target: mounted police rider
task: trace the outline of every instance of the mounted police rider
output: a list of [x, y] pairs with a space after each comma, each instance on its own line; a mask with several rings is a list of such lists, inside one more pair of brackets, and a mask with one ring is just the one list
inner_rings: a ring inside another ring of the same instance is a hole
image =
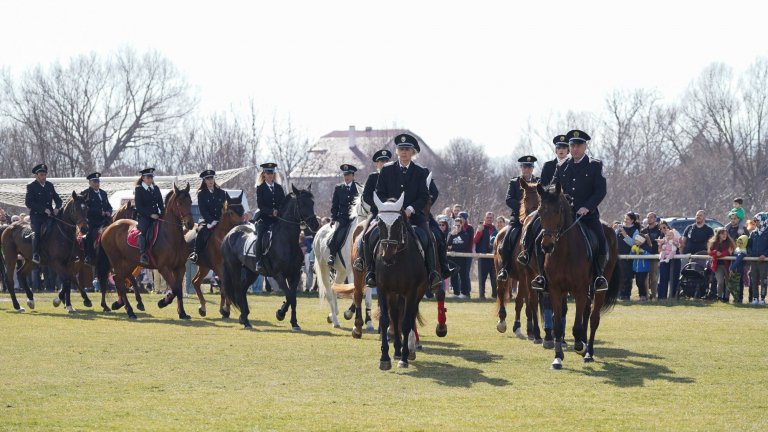
[[285, 193], [279, 182], [279, 176], [276, 172], [277, 164], [272, 162], [261, 164], [262, 172], [260, 173], [256, 183], [256, 191], [257, 205], [259, 210], [254, 219], [256, 223], [256, 229], [258, 241], [256, 241], [254, 251], [257, 261], [254, 267], [258, 273], [264, 273], [264, 269], [262, 261], [262, 240], [267, 231], [279, 218], [279, 210], [285, 198]]
[[328, 266], [334, 266], [336, 256], [343, 246], [351, 223], [350, 215], [350, 210], [356, 197], [358, 196], [359, 192], [358, 188], [362, 186], [354, 180], [354, 173], [358, 170], [355, 166], [348, 164], [344, 164], [339, 167], [343, 174], [344, 182], [336, 185], [333, 193], [331, 211], [331, 226], [335, 226], [335, 230], [328, 244], [330, 251], [330, 255], [327, 261]]
[[[588, 134], [580, 130], [571, 130], [566, 135], [569, 145], [571, 158], [558, 167], [554, 180], [561, 185], [563, 193], [568, 194], [574, 219], [580, 217], [583, 225], [595, 234], [597, 243], [597, 251], [594, 266], [596, 276], [593, 285], [595, 291], [607, 291], [608, 283], [603, 274], [608, 257], [606, 238], [600, 218], [598, 207], [606, 195], [607, 191], [606, 180], [603, 174], [601, 161], [597, 159], [591, 159], [586, 154], [588, 142], [591, 138]], [[546, 290], [546, 277], [541, 274], [532, 281], [532, 288], [539, 290]]]
[[201, 217], [193, 251], [188, 258], [191, 262], [196, 263], [200, 252], [204, 251], [211, 232], [221, 220], [224, 202], [227, 200], [227, 194], [215, 181], [216, 172], [210, 168], [201, 172], [200, 177], [202, 181], [197, 194], [198, 207], [200, 212]]
[[519, 217], [521, 205], [521, 201], [523, 198], [523, 191], [519, 181], [520, 177], [530, 183], [534, 183], [539, 180], [533, 174], [534, 163], [538, 160], [533, 156], [522, 156], [518, 161], [521, 172], [520, 176], [514, 177], [509, 181], [506, 199], [506, 204], [512, 211], [508, 224], [509, 226], [500, 248], [501, 260], [501, 268], [497, 275], [497, 279], [502, 282], [508, 280], [508, 270], [515, 244], [519, 237], [519, 233], [522, 228], [522, 222]]
[[159, 188], [154, 183], [154, 168], [147, 168], [140, 171], [141, 177], [137, 180], [134, 194], [135, 200], [135, 207], [138, 219], [138, 228], [140, 232], [138, 236], [138, 242], [140, 255], [139, 264], [146, 266], [150, 264], [146, 251], [148, 239], [152, 232], [153, 225], [162, 217], [164, 210], [164, 200]]
[[88, 207], [87, 218], [87, 225], [85, 242], [85, 255], [84, 264], [92, 265], [95, 255], [95, 243], [100, 229], [110, 224], [113, 210], [109, 202], [107, 193], [100, 189], [100, 181], [101, 173], [95, 172], [85, 177], [89, 182], [89, 187], [81, 193], [85, 198]]
[[48, 170], [46, 164], [42, 163], [33, 167], [32, 172], [37, 179], [28, 184], [26, 189], [25, 204], [30, 211], [30, 215], [31, 227], [34, 233], [32, 240], [32, 261], [40, 265], [39, 245], [41, 237], [41, 231], [43, 223], [50, 227], [54, 217], [59, 213], [62, 206], [62, 200], [56, 192], [52, 183], [46, 181]]
[[[395, 142], [397, 149], [398, 161], [387, 164], [383, 167], [378, 179], [375, 193], [382, 202], [392, 199], [398, 200], [404, 193], [403, 211], [411, 224], [419, 227], [426, 235], [428, 244], [425, 251], [429, 285], [436, 286], [442, 281], [440, 275], [436, 270], [436, 257], [432, 235], [427, 219], [423, 211], [429, 199], [429, 189], [427, 183], [428, 171], [411, 160], [414, 155], [421, 150], [416, 138], [409, 134], [401, 134], [395, 137]], [[375, 286], [376, 281], [372, 251], [374, 245], [369, 244], [366, 250], [366, 260], [368, 264], [368, 272], [366, 276], [366, 285]]]
[[[559, 135], [553, 138], [553, 142], [555, 146], [556, 157], [552, 160], [545, 162], [541, 172], [541, 177], [538, 181], [544, 186], [549, 186], [553, 182], [557, 168], [561, 166], [569, 157], [569, 152], [568, 143], [565, 135]], [[517, 259], [522, 265], [527, 265], [541, 229], [540, 228], [540, 217], [536, 214], [535, 218], [529, 225], [525, 232], [522, 242], [522, 249]], [[540, 274], [544, 274], [544, 254], [540, 252], [537, 256], [537, 262]]]
[[363, 188], [362, 200], [370, 207], [370, 214], [365, 225], [366, 228], [364, 233], [360, 238], [358, 245], [358, 255], [353, 264], [353, 268], [361, 273], [365, 267], [364, 255], [363, 251], [370, 235], [371, 229], [370, 230], [371, 222], [378, 216], [378, 209], [374, 201], [373, 197], [380, 172], [384, 165], [390, 161], [392, 156], [392, 152], [386, 149], [381, 149], [374, 153], [372, 159], [376, 166], [376, 170], [370, 173]]

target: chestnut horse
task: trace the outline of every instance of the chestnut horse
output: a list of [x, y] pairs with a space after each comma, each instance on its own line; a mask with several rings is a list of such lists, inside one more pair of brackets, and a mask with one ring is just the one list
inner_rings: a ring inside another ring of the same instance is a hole
[[[212, 270], [221, 281], [223, 273], [221, 251], [221, 245], [225, 236], [233, 227], [242, 223], [244, 211], [242, 200], [243, 192], [236, 199], [228, 196], [224, 204], [220, 223], [215, 226], [206, 244], [205, 248], [199, 255], [197, 262], [198, 269], [192, 281], [195, 290], [200, 302], [198, 311], [201, 316], [206, 317], [206, 301], [200, 287], [205, 276]], [[220, 289], [221, 297], [219, 311], [223, 318], [229, 318], [231, 304], [227, 300], [223, 289]], [[198, 232], [191, 229], [184, 237], [190, 254], [193, 249]]]
[[[167, 195], [164, 215], [156, 223], [160, 223], [156, 241], [153, 246], [149, 246], [152, 242], [150, 233], [146, 233], [150, 264], [147, 268], [158, 269], [172, 291], [158, 301], [158, 306], [163, 309], [176, 298], [179, 319], [191, 319], [184, 311], [182, 286], [187, 257], [183, 231], [183, 226], [190, 230], [193, 225], [191, 210], [192, 202], [188, 183], [185, 189], [178, 189], [174, 183], [173, 190]], [[125, 280], [139, 264], [139, 250], [127, 244], [127, 233], [138, 225], [135, 220], [123, 219], [115, 222], [106, 228], [102, 234], [96, 264], [96, 273], [101, 287], [106, 287], [110, 266], [114, 272], [114, 279], [119, 298], [111, 307], [115, 309], [125, 306], [129, 319], [135, 319], [136, 315], [127, 299]]]
[[[561, 369], [564, 356], [562, 347], [563, 331], [561, 309], [569, 292], [575, 299], [575, 316], [573, 328], [574, 350], [584, 357], [584, 362], [592, 362], [594, 357], [594, 339], [600, 320], [601, 312], [609, 310], [616, 302], [620, 283], [616, 237], [612, 229], [602, 222], [608, 244], [609, 257], [603, 274], [609, 281], [608, 291], [593, 292], [590, 288], [593, 282], [593, 266], [588, 259], [584, 238], [572, 215], [571, 207], [558, 182], [554, 187], [537, 186], [537, 191], [540, 198], [538, 213], [541, 219], [542, 233], [541, 247], [546, 254], [544, 269], [546, 273], [553, 312], [555, 344], [555, 359], [552, 364], [552, 369]], [[590, 334], [588, 340], [586, 335], [589, 324]]]
[[[74, 263], [77, 257], [76, 248], [78, 230], [86, 225], [87, 204], [85, 198], [73, 191], [72, 196], [63, 207], [59, 216], [54, 216], [40, 242], [40, 250], [42, 263], [52, 269], [62, 280], [62, 297], [54, 297], [54, 305], [58, 306], [60, 299], [64, 301], [68, 312], [75, 312], [70, 300], [71, 282], [76, 275]], [[19, 273], [19, 281], [24, 289], [27, 296], [27, 304], [30, 308], [34, 308], [34, 300], [32, 292], [27, 283], [25, 275], [31, 268], [31, 259], [32, 251], [31, 238], [27, 237], [31, 231], [28, 224], [14, 223], [6, 228], [2, 234], [2, 254], [0, 254], [0, 265], [3, 269], [3, 282], [10, 293], [14, 309], [20, 312], [25, 311], [20, 306], [16, 298], [12, 276], [15, 270], [17, 255], [22, 255], [26, 261]], [[8, 256], [8, 261], [2, 258]], [[86, 304], [90, 303], [89, 299]]]

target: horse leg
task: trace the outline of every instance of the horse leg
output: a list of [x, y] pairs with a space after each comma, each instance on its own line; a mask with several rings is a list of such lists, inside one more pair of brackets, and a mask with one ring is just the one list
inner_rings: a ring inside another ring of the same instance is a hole
[[528, 290], [527, 301], [530, 306], [532, 323], [532, 332], [534, 336], [534, 343], [539, 344], [543, 344], [543, 340], [541, 336], [541, 329], [539, 323], [539, 309], [538, 294], [532, 290]]
[[436, 291], [435, 296], [437, 303], [438, 314], [437, 315], [438, 323], [436, 327], [436, 335], [439, 337], [445, 337], [447, 334], [447, 313], [446, 315], [447, 310], [445, 307], [445, 292], [441, 285]]
[[562, 362], [564, 358], [563, 348], [561, 342], [563, 338], [562, 316], [561, 313], [562, 303], [564, 300], [562, 295], [558, 289], [552, 289], [555, 287], [550, 287], [550, 298], [552, 305], [553, 313], [555, 344], [555, 358], [551, 366], [553, 369], [557, 370], [562, 369]]
[[369, 332], [374, 330], [371, 317], [372, 295], [372, 290], [365, 288], [365, 303], [366, 301], [365, 320], [366, 328]]
[[497, 304], [498, 314], [497, 331], [501, 333], [505, 333], [507, 329], [507, 325], [506, 320], [507, 314], [506, 310], [508, 287], [508, 281], [501, 281], [497, 280]]
[[298, 271], [293, 274], [288, 276], [287, 283], [287, 296], [291, 309], [291, 320], [292, 330], [297, 331], [301, 331], [301, 328], [298, 323], [297, 318], [297, 314], [296, 310], [297, 304], [297, 292], [301, 277], [300, 271]]
[[594, 361], [594, 343], [596, 332], [599, 326], [601, 315], [600, 310], [603, 304], [604, 293], [600, 293], [596, 298], [592, 307], [590, 317], [590, 330], [589, 339], [587, 343], [587, 351], [583, 360], [586, 364]]
[[403, 321], [402, 313], [404, 313], [404, 299], [398, 295], [391, 305], [390, 313], [393, 330], [394, 359], [399, 360], [402, 358], [402, 319]]
[[106, 296], [108, 289], [108, 284], [106, 279], [102, 282], [99, 278], [99, 286], [101, 293], [101, 302], [102, 312], [108, 313], [112, 311], [112, 309], [107, 305], [106, 300]]
[[389, 356], [388, 329], [390, 322], [388, 302], [387, 296], [379, 293], [378, 300], [381, 317], [380, 315], [379, 327], [381, 343], [381, 353], [379, 369], [384, 371], [392, 369], [391, 360]]
[[[27, 276], [28, 272], [21, 271], [26, 267], [26, 263], [20, 271], [19, 276], [19, 282], [27, 297], [27, 304], [30, 309], [34, 309], [35, 307], [34, 295], [32, 290], [27, 280]], [[14, 286], [11, 284], [11, 289]], [[14, 291], [12, 289], [8, 291]]]
[[[414, 325], [415, 312], [412, 305], [415, 301], [410, 302], [404, 299], [403, 309], [404, 311], [400, 325], [402, 329], [402, 335], [404, 339], [404, 342], [402, 346], [401, 358], [398, 364], [397, 368], [408, 368], [409, 357], [411, 354], [411, 335]], [[413, 355], [415, 360], [415, 349]], [[415, 346], [413, 346], [414, 350]]]
[[184, 296], [183, 291], [184, 276], [186, 268], [184, 264], [182, 266], [174, 271], [175, 283], [172, 288], [176, 297], [177, 303], [177, 312], [180, 319], [187, 320], [192, 318], [185, 311], [183, 301]]
[[[328, 324], [332, 324], [332, 328], [340, 328], [340, 324], [337, 317], [338, 315], [338, 306], [336, 296], [332, 289], [332, 283], [330, 271], [330, 267], [320, 257], [316, 257], [315, 264], [317, 275], [317, 279], [319, 295], [327, 301], [330, 309], [330, 312], [327, 317]], [[342, 280], [337, 276], [336, 280]]]
[[[13, 276], [16, 272], [15, 265], [16, 261], [9, 258], [5, 265], [6, 269], [3, 282], [7, 289], [11, 298], [14, 310], [18, 312], [23, 312], [26, 310], [21, 307], [16, 297]], [[22, 284], [22, 279], [26, 276], [20, 272], [17, 275], [20, 285]], [[15, 257], [16, 254], [5, 253], [5, 256], [10, 257]]]
[[513, 331], [518, 339], [526, 339], [526, 335], [522, 333], [520, 320], [521, 314], [522, 309], [525, 303], [525, 298], [521, 295], [517, 295], [515, 298], [515, 319], [513, 327]]
[[574, 339], [574, 350], [579, 354], [583, 356], [586, 352], [585, 339], [586, 331], [584, 327], [584, 313], [586, 302], [586, 295], [582, 292], [578, 292], [575, 296], [576, 310], [572, 332]]
[[74, 275], [71, 280], [73, 284], [74, 283], [82, 298], [84, 307], [88, 307], [88, 308], [92, 307], [92, 303], [87, 294], [83, 286], [78, 279], [77, 275]]
[[[363, 324], [362, 311], [362, 299], [363, 295], [362, 291], [363, 289], [357, 281], [355, 281], [355, 287], [353, 293], [353, 306], [355, 306], [355, 317], [354, 326], [352, 332], [353, 338], [360, 339], [362, 336], [362, 328]], [[357, 279], [357, 276], [354, 278]]]
[[200, 316], [205, 317], [207, 312], [206, 311], [206, 301], [204, 296], [201, 290], [202, 281], [204, 277], [209, 271], [209, 269], [201, 265], [198, 265], [198, 270], [192, 280], [192, 283], [200, 303], [200, 306], [198, 310]]
[[144, 312], [145, 308], [141, 296], [140, 290], [140, 286], [135, 278], [133, 274], [132, 274], [127, 277], [134, 289], [134, 293], [137, 303], [137, 309]]
[[[118, 300], [124, 306], [129, 319], [137, 319], [132, 307], [129, 302], [125, 283], [126, 279], [126, 276], [122, 274], [116, 273], [114, 279], [116, 290], [118, 294]], [[113, 305], [113, 309], [116, 309], [114, 303]], [[106, 287], [101, 288], [106, 290]]]

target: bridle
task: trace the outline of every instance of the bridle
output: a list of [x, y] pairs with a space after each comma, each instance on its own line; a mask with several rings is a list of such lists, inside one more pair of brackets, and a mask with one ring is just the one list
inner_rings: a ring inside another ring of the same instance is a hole
[[[170, 207], [172, 211], [180, 221], [175, 224], [184, 227], [184, 222], [185, 218], [191, 218], [191, 212], [187, 214], [182, 213], [181, 207], [179, 201], [179, 197], [178, 192], [174, 191], [173, 201], [173, 205]], [[158, 218], [157, 220], [162, 222], [166, 222], [171, 223], [163, 218]]]
[[317, 220], [316, 214], [312, 213], [308, 218], [304, 218], [301, 214], [299, 210], [298, 199], [298, 195], [292, 194], [296, 202], [294, 207], [294, 211], [295, 217], [299, 222], [283, 218], [280, 215], [276, 218], [284, 222], [296, 225], [303, 225], [313, 234], [318, 231], [312, 229], [306, 221], [312, 219]]
[[[558, 203], [559, 221], [557, 226], [555, 230], [548, 229], [542, 228], [542, 237], [549, 237], [553, 239], [553, 244], [558, 242], [558, 240], [574, 227], [578, 222], [582, 219], [583, 215], [579, 215], [573, 222], [573, 223], [563, 230], [563, 226], [565, 223], [564, 219], [565, 217], [565, 211], [570, 211], [570, 209], [564, 209], [563, 203], [558, 197]], [[541, 208], [539, 208], [538, 212], [541, 217]]]
[[[379, 243], [385, 246], [395, 246], [396, 250], [393, 254], [397, 254], [405, 250], [407, 243], [407, 225], [402, 211], [395, 212], [393, 211], [379, 211], [379, 214], [386, 213], [399, 213], [399, 217], [393, 221], [392, 225], [387, 227], [386, 232], [388, 237], [379, 239]], [[399, 219], [400, 223], [400, 239], [392, 239], [392, 228]], [[379, 216], [379, 222], [387, 226], [387, 225]]]

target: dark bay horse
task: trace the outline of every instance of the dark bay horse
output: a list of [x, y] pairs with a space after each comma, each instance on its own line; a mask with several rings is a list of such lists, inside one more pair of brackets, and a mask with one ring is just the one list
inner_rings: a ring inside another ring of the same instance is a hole
[[392, 367], [389, 355], [388, 330], [391, 318], [393, 324], [394, 350], [394, 358], [399, 359], [398, 368], [407, 368], [409, 359], [415, 359], [415, 337], [410, 337], [419, 316], [419, 305], [428, 287], [427, 270], [417, 240], [402, 211], [403, 195], [395, 202], [382, 203], [374, 193], [374, 199], [379, 211], [378, 219], [379, 241], [375, 251], [376, 283], [380, 312], [381, 355], [379, 369], [388, 371]]
[[[205, 248], [199, 256], [197, 263], [198, 269], [192, 281], [194, 287], [200, 302], [199, 315], [206, 317], [206, 301], [200, 287], [205, 276], [212, 270], [221, 280], [223, 271], [222, 267], [221, 248], [224, 237], [234, 226], [242, 224], [243, 220], [244, 208], [242, 204], [242, 192], [237, 198], [228, 197], [223, 206], [222, 216], [220, 222], [214, 228]], [[222, 289], [220, 306], [219, 311], [223, 318], [228, 318], [230, 314], [230, 304], [227, 300]], [[184, 237], [190, 254], [193, 249], [198, 232], [191, 229]]]
[[[506, 306], [507, 298], [515, 279], [518, 281], [518, 290], [515, 299], [515, 318], [513, 330], [518, 338], [525, 338], [521, 330], [520, 315], [524, 305], [526, 310], [528, 336], [536, 343], [541, 343], [540, 329], [538, 322], [538, 293], [530, 288], [531, 280], [536, 276], [532, 269], [519, 263], [515, 258], [521, 252], [521, 242], [523, 233], [519, 233], [519, 239], [513, 244], [513, 250], [510, 256], [514, 259], [510, 267], [509, 278], [503, 282], [497, 280], [497, 307], [498, 317], [497, 330], [503, 334], [507, 329], [506, 316], [507, 318]], [[525, 221], [527, 217], [539, 207], [539, 198], [536, 192], [537, 183], [528, 184], [524, 179], [519, 178], [519, 183], [523, 191], [523, 197], [519, 214], [520, 221]], [[500, 230], [495, 239], [493, 248], [495, 268], [498, 272], [501, 262], [501, 253], [499, 249], [510, 230], [508, 225]]]
[[[54, 298], [54, 304], [58, 307], [57, 300], [63, 300], [69, 313], [74, 312], [70, 299], [71, 281], [76, 275], [75, 268], [72, 264], [77, 257], [76, 248], [78, 230], [86, 225], [87, 204], [85, 198], [73, 191], [71, 198], [67, 201], [59, 215], [54, 217], [52, 222], [42, 237], [40, 247], [42, 263], [52, 269], [62, 280], [62, 290], [63, 296]], [[27, 283], [25, 275], [31, 268], [31, 257], [32, 253], [31, 238], [24, 237], [31, 232], [29, 225], [16, 223], [6, 228], [2, 234], [2, 252], [0, 256], [4, 285], [9, 288], [14, 309], [18, 311], [23, 311], [16, 298], [13, 286], [13, 273], [15, 269], [17, 255], [22, 255], [26, 262], [19, 273], [19, 281], [24, 289], [28, 299], [27, 303], [30, 308], [34, 308], [34, 300], [32, 292]], [[90, 303], [89, 299], [86, 304]]]
[[[184, 311], [182, 287], [187, 256], [183, 232], [183, 226], [190, 230], [193, 225], [191, 210], [192, 201], [189, 192], [190, 187], [188, 183], [185, 189], [178, 189], [175, 184], [173, 189], [166, 197], [165, 211], [162, 218], [158, 220], [159, 226], [156, 243], [148, 248], [151, 263], [147, 268], [156, 269], [161, 273], [171, 290], [169, 294], [159, 300], [158, 307], [163, 308], [171, 303], [176, 297], [178, 317], [182, 319], [191, 319]], [[123, 219], [115, 222], [107, 227], [102, 234], [96, 264], [96, 273], [100, 286], [106, 287], [110, 267], [114, 272], [114, 279], [119, 298], [111, 307], [115, 309], [125, 306], [128, 317], [135, 320], [136, 316], [127, 298], [125, 281], [139, 265], [139, 250], [127, 244], [127, 233], [138, 224], [135, 220]], [[151, 235], [148, 234], [148, 247], [151, 242]]]
[[283, 320], [289, 307], [291, 308], [291, 324], [294, 331], [300, 331], [296, 316], [296, 293], [299, 282], [304, 258], [299, 242], [301, 224], [316, 233], [319, 228], [319, 222], [314, 212], [314, 198], [311, 192], [311, 186], [302, 191], [292, 185], [292, 192], [284, 200], [279, 211], [279, 219], [271, 228], [271, 236], [266, 239], [255, 239], [255, 229], [250, 225], [242, 225], [234, 227], [224, 238], [221, 248], [223, 267], [222, 291], [230, 303], [240, 310], [239, 322], [246, 328], [253, 328], [248, 319], [249, 311], [246, 293], [258, 275], [255, 269], [256, 257], [245, 255], [245, 245], [250, 242], [268, 240], [271, 245], [262, 259], [266, 270], [264, 276], [273, 277], [285, 294], [286, 300], [276, 314], [277, 320]]
[[[538, 212], [541, 219], [542, 233], [541, 249], [547, 254], [544, 267], [548, 280], [548, 284], [553, 313], [555, 340], [555, 359], [552, 364], [553, 369], [561, 369], [564, 356], [562, 347], [563, 331], [561, 309], [568, 293], [574, 297], [576, 310], [573, 328], [574, 350], [584, 356], [584, 362], [592, 362], [594, 357], [594, 338], [600, 322], [601, 312], [609, 310], [616, 302], [620, 283], [616, 237], [611, 228], [604, 223], [602, 224], [608, 241], [609, 258], [603, 275], [609, 280], [609, 290], [592, 293], [590, 286], [593, 281], [593, 268], [587, 256], [585, 241], [580, 229], [574, 222], [569, 202], [563, 194], [559, 182], [553, 187], [536, 186], [540, 201]], [[590, 329], [590, 334], [588, 340], [586, 334], [588, 324]]]

